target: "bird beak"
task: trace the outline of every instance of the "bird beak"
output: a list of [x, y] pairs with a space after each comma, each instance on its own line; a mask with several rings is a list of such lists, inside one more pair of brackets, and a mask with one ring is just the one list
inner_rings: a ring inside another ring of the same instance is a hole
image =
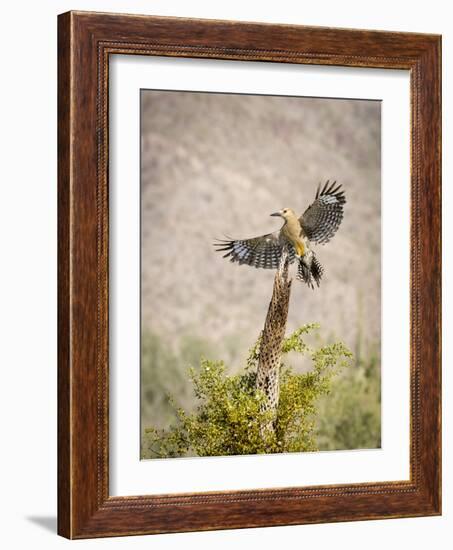
[[270, 216], [274, 216], [281, 217], [281, 212], [279, 212], [281, 211], [270, 214]]

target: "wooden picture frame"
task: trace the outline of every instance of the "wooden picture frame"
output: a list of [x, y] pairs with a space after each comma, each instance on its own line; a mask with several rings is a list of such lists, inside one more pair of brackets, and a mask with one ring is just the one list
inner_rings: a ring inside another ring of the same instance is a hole
[[[437, 515], [441, 514], [441, 328], [441, 81], [441, 38], [435, 35], [326, 28], [80, 12], [60, 14], [58, 24], [58, 258], [58, 533], [69, 538], [78, 538], [189, 531]], [[108, 114], [109, 58], [110, 54], [204, 58], [396, 69], [410, 70], [411, 102], [411, 146], [410, 403], [410, 480], [360, 484], [124, 497], [109, 496], [109, 403], [108, 398], [109, 376], [109, 297]]]

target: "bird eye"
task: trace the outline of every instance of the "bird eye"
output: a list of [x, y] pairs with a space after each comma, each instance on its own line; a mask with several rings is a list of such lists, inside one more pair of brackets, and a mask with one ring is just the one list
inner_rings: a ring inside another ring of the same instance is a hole
[[287, 213], [287, 209], [283, 209], [285, 210], [282, 212]]

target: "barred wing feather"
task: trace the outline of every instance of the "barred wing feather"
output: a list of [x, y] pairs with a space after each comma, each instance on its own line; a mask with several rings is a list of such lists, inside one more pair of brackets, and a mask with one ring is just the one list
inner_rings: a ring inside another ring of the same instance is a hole
[[[282, 245], [280, 239], [280, 230], [276, 232], [249, 239], [237, 240], [219, 240], [213, 244], [219, 252], [226, 252], [223, 257], [229, 258], [231, 262], [236, 262], [240, 264], [246, 264], [255, 268], [276, 269], [278, 268], [282, 250]], [[289, 245], [289, 260], [291, 264], [295, 258], [295, 252], [293, 247]]]
[[341, 188], [341, 184], [337, 186], [335, 181], [331, 185], [328, 180], [323, 188], [319, 187], [314, 202], [310, 205], [299, 219], [300, 223], [305, 234], [310, 241], [319, 244], [325, 244], [334, 236], [340, 225], [343, 218], [343, 208], [346, 201], [344, 192]]

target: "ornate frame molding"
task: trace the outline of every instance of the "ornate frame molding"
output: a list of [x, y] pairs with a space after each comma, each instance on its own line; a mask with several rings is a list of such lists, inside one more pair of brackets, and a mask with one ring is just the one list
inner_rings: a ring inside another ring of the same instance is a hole
[[[59, 16], [58, 137], [58, 208], [59, 298], [58, 397], [59, 403], [58, 532], [65, 537], [76, 538], [356, 520], [441, 514], [441, 415], [440, 342], [441, 304], [441, 128], [440, 37], [435, 35], [370, 31], [79, 12], [69, 12]], [[170, 56], [383, 68], [410, 70], [411, 79], [411, 426], [410, 481], [226, 492], [124, 497], [109, 497], [108, 482], [108, 108], [109, 56], [113, 54]]]

